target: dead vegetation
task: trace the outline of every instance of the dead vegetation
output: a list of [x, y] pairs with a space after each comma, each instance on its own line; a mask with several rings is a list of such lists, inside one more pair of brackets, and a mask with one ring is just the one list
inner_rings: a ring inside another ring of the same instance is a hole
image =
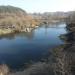
[[9, 69], [7, 65], [3, 64], [1, 65], [0, 66], [0, 75], [8, 75], [9, 71]]

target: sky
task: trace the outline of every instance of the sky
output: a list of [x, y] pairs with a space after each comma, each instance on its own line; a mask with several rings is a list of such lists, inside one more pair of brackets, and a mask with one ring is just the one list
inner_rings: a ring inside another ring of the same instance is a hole
[[37, 13], [49, 12], [62, 11], [66, 12], [67, 11], [71, 11], [75, 10], [75, 0], [0, 0], [0, 5], [9, 5], [19, 7], [30, 13], [39, 12]]

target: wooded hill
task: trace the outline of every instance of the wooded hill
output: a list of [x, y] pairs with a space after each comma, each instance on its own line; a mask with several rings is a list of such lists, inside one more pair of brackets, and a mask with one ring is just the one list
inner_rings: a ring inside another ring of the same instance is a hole
[[27, 14], [27, 12], [19, 8], [11, 6], [0, 6], [0, 29], [8, 29], [21, 30], [27, 27], [33, 27], [38, 24], [37, 20], [34, 20], [32, 16]]

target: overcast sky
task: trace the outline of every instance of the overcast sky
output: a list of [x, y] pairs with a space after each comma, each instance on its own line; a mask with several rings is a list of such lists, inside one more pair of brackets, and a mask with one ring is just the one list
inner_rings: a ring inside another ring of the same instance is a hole
[[31, 12], [49, 12], [62, 11], [70, 11], [75, 10], [75, 0], [0, 0], [0, 5], [10, 5], [22, 8], [23, 9], [30, 13]]

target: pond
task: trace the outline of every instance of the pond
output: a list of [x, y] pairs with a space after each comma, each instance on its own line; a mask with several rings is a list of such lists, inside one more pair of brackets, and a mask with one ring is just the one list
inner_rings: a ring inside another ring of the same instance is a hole
[[41, 25], [43, 26], [39, 27], [38, 28], [33, 30], [32, 32], [28, 33], [23, 33], [25, 32], [21, 33], [17, 33], [3, 36], [0, 36], [0, 62], [1, 64], [5, 63], [3, 64], [8, 64], [11, 68], [16, 69], [21, 67], [25, 65], [24, 64], [29, 62], [31, 61], [35, 62], [39, 61], [46, 56], [49, 50], [55, 47], [61, 45], [59, 44], [63, 44], [65, 43], [61, 40], [60, 40], [59, 36], [62, 34], [66, 33], [65, 25], [66, 27], [66, 25], [62, 23], [58, 24], [54, 24], [46, 25]]

